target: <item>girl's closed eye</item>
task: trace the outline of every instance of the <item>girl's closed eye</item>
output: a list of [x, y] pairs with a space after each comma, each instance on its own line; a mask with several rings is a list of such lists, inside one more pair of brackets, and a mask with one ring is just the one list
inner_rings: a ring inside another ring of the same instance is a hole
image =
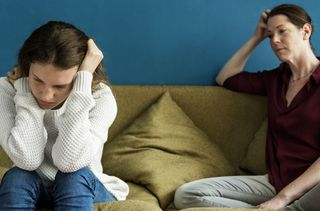
[[42, 82], [39, 78], [35, 77], [34, 76], [34, 80], [37, 82]]
[[68, 86], [64, 85], [58, 85], [54, 86], [56, 89], [64, 89]]
[[285, 33], [287, 30], [288, 29], [280, 29], [279, 32], [281, 34]]

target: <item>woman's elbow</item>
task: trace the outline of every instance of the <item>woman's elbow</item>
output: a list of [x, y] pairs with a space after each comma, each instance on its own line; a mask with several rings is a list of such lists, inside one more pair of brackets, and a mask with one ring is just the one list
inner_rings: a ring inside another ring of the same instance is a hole
[[224, 80], [223, 78], [222, 80], [222, 77], [218, 75], [215, 80], [216, 82], [219, 86], [223, 86]]

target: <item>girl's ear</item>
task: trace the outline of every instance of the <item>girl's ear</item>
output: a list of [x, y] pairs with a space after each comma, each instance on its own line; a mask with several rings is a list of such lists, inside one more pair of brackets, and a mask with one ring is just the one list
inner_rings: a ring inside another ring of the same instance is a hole
[[312, 33], [313, 29], [311, 25], [312, 24], [307, 23], [305, 24], [304, 25], [302, 29], [303, 31], [303, 39], [305, 40], [309, 39]]

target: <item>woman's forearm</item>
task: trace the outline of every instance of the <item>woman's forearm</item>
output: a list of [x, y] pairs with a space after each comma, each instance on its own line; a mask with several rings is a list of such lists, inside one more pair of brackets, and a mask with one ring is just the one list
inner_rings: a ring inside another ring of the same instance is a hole
[[242, 71], [247, 61], [251, 55], [253, 51], [260, 42], [258, 38], [252, 37], [239, 49], [223, 67], [219, 73], [216, 78], [216, 82], [220, 85], [222, 86], [225, 80], [234, 75]]
[[320, 183], [320, 158], [318, 158], [305, 172], [292, 182], [280, 191], [277, 195], [282, 198], [286, 199], [289, 203], [299, 198], [316, 185]]

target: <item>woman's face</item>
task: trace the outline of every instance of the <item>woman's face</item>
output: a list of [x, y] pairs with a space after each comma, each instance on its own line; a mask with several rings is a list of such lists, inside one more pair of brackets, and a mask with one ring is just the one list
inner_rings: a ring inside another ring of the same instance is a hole
[[63, 103], [69, 95], [72, 89], [73, 85], [73, 81], [78, 69], [78, 65], [68, 69], [62, 69], [50, 64], [35, 63], [31, 63], [29, 73], [29, 84], [31, 88], [32, 93], [38, 104], [40, 108], [45, 109], [56, 109], [61, 107]]
[[306, 40], [305, 32], [305, 27], [299, 29], [295, 24], [291, 23], [287, 16], [283, 15], [275, 15], [277, 16], [270, 17], [267, 23], [267, 28], [271, 46], [274, 52], [281, 61], [284, 62], [292, 61], [299, 58], [304, 52], [304, 48], [308, 47], [309, 49], [311, 45], [306, 45], [307, 42], [309, 44], [309, 35]]

